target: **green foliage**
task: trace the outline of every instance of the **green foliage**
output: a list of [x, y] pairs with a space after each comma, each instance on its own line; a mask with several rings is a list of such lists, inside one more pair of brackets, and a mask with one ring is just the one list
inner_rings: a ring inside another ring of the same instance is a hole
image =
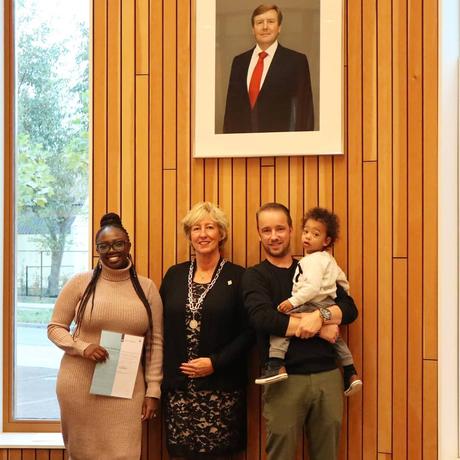
[[32, 212], [43, 221], [45, 230], [40, 237], [44, 247], [53, 253], [50, 281], [51, 294], [55, 294], [62, 256], [71, 225], [86, 203], [88, 195], [88, 33], [86, 25], [81, 25], [71, 36], [64, 39], [51, 30], [47, 22], [36, 14], [39, 4], [29, 0], [26, 7], [23, 0], [17, 4], [17, 42], [16, 46], [17, 64], [17, 195], [18, 218]]

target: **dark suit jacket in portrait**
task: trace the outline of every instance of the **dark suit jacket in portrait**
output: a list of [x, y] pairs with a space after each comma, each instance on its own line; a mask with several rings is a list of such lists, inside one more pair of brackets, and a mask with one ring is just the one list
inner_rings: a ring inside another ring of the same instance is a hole
[[228, 133], [303, 131], [310, 131], [314, 129], [314, 113], [308, 60], [304, 54], [289, 49], [278, 44], [277, 48], [258, 96], [254, 109], [251, 110], [247, 86], [247, 74], [254, 48], [235, 57], [232, 64], [227, 95], [223, 132]]

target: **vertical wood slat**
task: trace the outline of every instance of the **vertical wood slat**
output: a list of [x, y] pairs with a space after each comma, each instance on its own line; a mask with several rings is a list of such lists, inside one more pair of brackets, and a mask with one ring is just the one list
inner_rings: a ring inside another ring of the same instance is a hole
[[[191, 88], [191, 54], [190, 50], [191, 46], [191, 10], [189, 2], [178, 2], [177, 11], [177, 26], [178, 30], [177, 37], [177, 166], [177, 218], [178, 222], [184, 217], [190, 207], [190, 164], [191, 148], [190, 144], [191, 114], [191, 96], [190, 92]], [[183, 234], [182, 228], [178, 227], [177, 248], [177, 257], [178, 261], [187, 260], [189, 255], [189, 243]]]
[[[362, 336], [363, 347], [362, 360], [362, 372], [364, 385], [362, 401], [365, 408], [362, 417], [363, 452], [362, 456], [363, 460], [374, 459], [377, 451], [378, 416], [377, 406], [378, 396], [378, 315], [379, 306], [378, 301], [378, 238], [377, 225], [378, 221], [377, 210], [378, 199], [377, 194], [377, 162], [365, 162], [363, 170], [363, 189], [367, 191], [363, 196], [363, 220], [366, 224], [366, 230], [363, 236], [363, 296], [362, 305], [366, 315], [363, 319]], [[351, 285], [352, 293], [354, 295], [353, 285]]]
[[[164, 148], [163, 152], [165, 169], [176, 169], [176, 154], [177, 150], [176, 127], [177, 115], [176, 111], [177, 103], [177, 32], [176, 28], [177, 20], [177, 6], [175, 1], [163, 0], [163, 102], [163, 130]], [[160, 26], [157, 22], [156, 27]]]
[[36, 455], [36, 460], [49, 460], [49, 452], [48, 450], [40, 449], [38, 450], [37, 448]]
[[226, 214], [230, 221], [229, 234], [229, 238], [224, 247], [224, 253], [230, 258], [232, 254], [232, 227], [233, 225], [231, 220], [233, 203], [232, 202], [232, 197], [233, 193], [232, 182], [233, 169], [232, 164], [232, 159], [221, 159], [219, 162], [219, 175], [218, 182], [219, 186], [218, 199], [218, 205]]
[[422, 459], [434, 459], [437, 457], [438, 433], [438, 413], [437, 406], [438, 398], [437, 385], [438, 365], [436, 360], [424, 360], [423, 365], [423, 438]]
[[302, 232], [301, 227], [304, 206], [303, 185], [304, 176], [303, 171], [303, 158], [300, 157], [290, 158], [289, 177], [289, 201], [288, 206], [292, 216], [296, 216], [293, 220], [293, 230], [291, 240], [291, 249], [293, 253], [299, 256], [303, 256], [303, 245], [301, 239]]
[[136, 58], [135, 71], [137, 75], [147, 75], [149, 72], [149, 0], [135, 0], [135, 9], [136, 51], [135, 49]]
[[148, 231], [149, 225], [149, 134], [149, 83], [147, 75], [138, 75], [136, 78], [136, 113], [135, 117], [136, 123], [136, 132], [135, 150], [136, 154], [135, 169], [135, 240], [140, 249], [135, 251], [135, 261], [138, 272], [143, 276], [147, 276], [149, 272], [149, 248], [150, 244]]
[[407, 330], [409, 317], [408, 304], [408, 288], [407, 259], [399, 259], [393, 260], [393, 304], [398, 311], [397, 318], [393, 323], [393, 415], [394, 413], [392, 426], [393, 436], [393, 449], [392, 451], [394, 460], [404, 460], [408, 458], [407, 453], [407, 394], [408, 350], [407, 343], [408, 337]]
[[135, 113], [135, 94], [136, 88], [135, 81], [135, 6], [133, 1], [121, 2], [121, 34], [122, 38], [121, 49], [122, 62], [121, 83], [122, 92], [121, 101], [121, 166], [122, 170], [121, 179], [121, 209], [123, 222], [124, 226], [130, 234], [134, 234], [135, 228]]
[[107, 65], [107, 102], [107, 164], [106, 168], [107, 174], [107, 210], [119, 213], [121, 212], [121, 188], [120, 184], [121, 180], [121, 131], [120, 126], [122, 86], [121, 85], [121, 45], [122, 41], [121, 30], [121, 0], [115, 0], [107, 2], [107, 35], [106, 39]]
[[438, 166], [436, 153], [438, 142], [437, 128], [438, 118], [438, 83], [437, 72], [432, 72], [432, 63], [438, 62], [438, 40], [437, 36], [438, 14], [438, 2], [434, 0], [428, 0], [424, 2], [423, 19], [423, 144], [424, 151], [423, 160], [423, 284], [423, 358], [428, 359], [437, 359], [437, 333], [438, 329], [437, 312], [437, 299], [438, 295], [437, 284], [438, 269], [437, 264], [437, 247], [433, 242], [438, 241], [437, 225], [433, 223], [437, 221], [437, 207], [438, 199], [437, 186]]
[[393, 10], [393, 29], [392, 33], [393, 53], [393, 64], [392, 77], [393, 93], [392, 97], [393, 107], [393, 122], [392, 126], [393, 132], [393, 257], [407, 257], [408, 220], [407, 183], [407, 96], [408, 75], [407, 70], [407, 38], [408, 34], [407, 23], [407, 1], [393, 0], [392, 6]]
[[177, 232], [176, 213], [176, 174], [174, 170], [165, 170], [163, 178], [164, 191], [163, 192], [163, 273], [165, 273], [169, 267], [176, 263], [176, 236]]
[[366, 161], [373, 161], [377, 160], [377, 133], [378, 129], [377, 124], [377, 9], [376, 0], [363, 1], [362, 8], [362, 32], [363, 36], [362, 49], [362, 55], [363, 61], [362, 65], [363, 79], [362, 87], [363, 94], [363, 98], [366, 102], [363, 106], [363, 159]]
[[[232, 187], [232, 211], [231, 222], [233, 249], [231, 254], [233, 262], [246, 267], [246, 255], [247, 251], [246, 240], [247, 216], [245, 211], [247, 191], [246, 185], [246, 176], [247, 168], [245, 159], [233, 159]], [[250, 225], [253, 225], [252, 220]]]
[[22, 450], [22, 455], [21, 459], [24, 460], [35, 460], [36, 457], [34, 449], [26, 449]]
[[93, 82], [92, 89], [92, 160], [91, 164], [92, 170], [92, 220], [94, 233], [99, 227], [99, 221], [101, 216], [106, 212], [107, 206], [107, 188], [106, 184], [107, 170], [107, 160], [106, 156], [107, 142], [107, 113], [108, 109], [107, 102], [107, 74], [106, 61], [107, 57], [106, 48], [107, 20], [107, 0], [93, 3], [93, 19], [92, 66], [91, 64]]
[[[361, 196], [363, 179], [362, 124], [362, 78], [363, 74], [362, 65], [362, 2], [355, 0], [348, 0], [347, 5], [347, 71], [347, 131], [346, 135], [347, 143], [346, 147], [348, 167], [348, 246], [348, 276], [353, 297], [358, 307], [363, 306], [362, 297], [362, 256], [363, 224], [362, 209], [363, 205]], [[355, 449], [351, 446], [362, 444], [362, 427], [352, 421], [362, 419], [359, 402], [351, 402], [348, 406], [346, 447], [347, 451], [351, 450], [358, 460], [362, 458], [362, 449]], [[361, 348], [362, 336], [362, 315], [348, 328], [349, 334], [348, 343], [352, 353], [358, 353]], [[326, 198], [319, 196], [320, 203]]]
[[423, 366], [422, 360], [423, 356], [422, 331], [423, 325], [423, 276], [422, 272], [423, 262], [422, 230], [423, 226], [423, 179], [422, 175], [423, 159], [423, 114], [422, 65], [423, 61], [422, 46], [422, 30], [423, 4], [419, 2], [410, 2], [411, 9], [408, 15], [408, 88], [408, 200], [410, 204], [408, 212], [408, 257], [408, 307], [411, 314], [408, 328], [408, 458], [418, 460], [422, 458], [422, 412], [423, 394], [422, 390]]
[[378, 56], [378, 134], [377, 138], [378, 154], [378, 232], [379, 236], [378, 255], [379, 266], [378, 275], [378, 348], [379, 352], [378, 369], [378, 451], [384, 453], [390, 453], [392, 442], [392, 331], [392, 231], [392, 211], [393, 207], [392, 196], [392, 120], [391, 87], [392, 54], [391, 43], [391, 25], [392, 11], [390, 2], [378, 2], [378, 36], [377, 40]]
[[163, 2], [150, 1], [150, 24], [149, 28], [150, 34], [150, 62], [149, 67], [151, 71], [149, 77], [149, 110], [150, 114], [149, 125], [149, 149], [150, 153], [149, 164], [149, 178], [150, 192], [149, 201], [150, 205], [149, 214], [149, 238], [150, 244], [149, 275], [159, 287], [163, 272], [163, 228], [161, 224], [163, 217], [163, 70], [163, 37], [162, 28], [158, 24], [158, 18], [163, 17]]

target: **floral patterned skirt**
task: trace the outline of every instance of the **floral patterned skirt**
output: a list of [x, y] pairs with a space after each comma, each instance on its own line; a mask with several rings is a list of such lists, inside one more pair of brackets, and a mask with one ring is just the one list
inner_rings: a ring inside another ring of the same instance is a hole
[[197, 454], [220, 455], [226, 455], [244, 449], [246, 442], [246, 415], [245, 392], [241, 390], [226, 391], [220, 390], [197, 390], [191, 381], [187, 390], [179, 390], [169, 391], [166, 396], [166, 425], [168, 445], [168, 450], [171, 456], [177, 457], [192, 456]]

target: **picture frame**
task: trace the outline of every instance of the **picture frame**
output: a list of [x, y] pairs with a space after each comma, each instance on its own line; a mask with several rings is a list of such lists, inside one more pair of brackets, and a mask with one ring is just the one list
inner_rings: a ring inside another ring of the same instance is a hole
[[278, 4], [283, 14], [280, 34], [278, 40], [281, 45], [306, 55], [309, 63], [315, 122], [313, 130], [262, 132], [224, 132], [223, 127], [230, 70], [234, 56], [255, 47], [255, 42], [251, 24], [251, 14], [259, 3], [248, 4], [246, 0], [194, 0], [192, 36], [193, 55], [192, 64], [192, 150], [195, 158], [254, 157], [292, 155], [335, 155], [343, 153], [343, 31], [343, 0], [286, 0]]

